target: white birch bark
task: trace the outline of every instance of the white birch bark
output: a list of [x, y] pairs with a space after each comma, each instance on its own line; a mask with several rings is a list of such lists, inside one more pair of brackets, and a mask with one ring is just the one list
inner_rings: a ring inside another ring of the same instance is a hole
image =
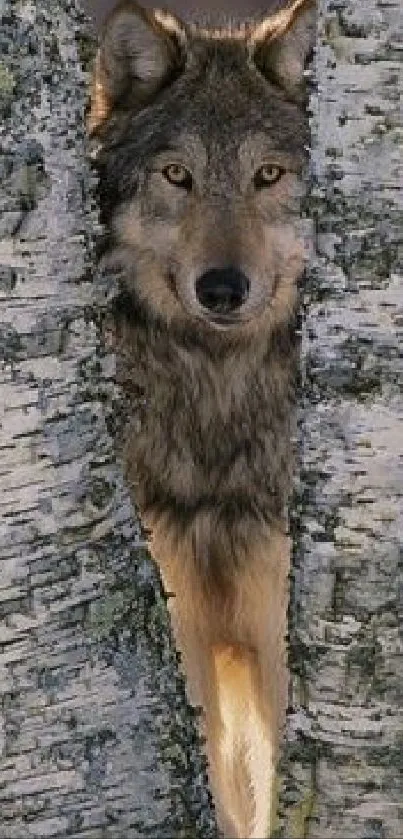
[[282, 813], [278, 836], [315, 839], [396, 839], [403, 835], [403, 488], [403, 298], [402, 275], [403, 245], [403, 134], [402, 111], [403, 6], [401, 0], [324, 0], [320, 3], [316, 79], [312, 100], [312, 186], [309, 208], [314, 227], [314, 242], [306, 294], [307, 309], [303, 331], [304, 408], [301, 420], [302, 468], [294, 563], [291, 640], [292, 696], [283, 766]]
[[103, 287], [93, 271], [97, 214], [84, 139], [84, 105], [88, 84], [78, 62], [78, 47], [89, 48], [83, 17], [72, 0], [1, 0], [0, 8], [0, 498], [0, 839], [63, 837], [78, 839], [133, 839], [137, 837], [216, 836], [192, 714], [188, 708], [171, 641], [165, 602], [122, 482], [111, 434], [122, 409], [114, 385], [114, 363], [100, 343], [97, 324], [105, 302]]

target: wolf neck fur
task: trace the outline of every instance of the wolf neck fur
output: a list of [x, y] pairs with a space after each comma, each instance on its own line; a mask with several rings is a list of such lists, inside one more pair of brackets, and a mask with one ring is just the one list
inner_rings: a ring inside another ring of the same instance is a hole
[[141, 431], [129, 429], [128, 452], [128, 478], [136, 486], [135, 493], [141, 511], [154, 517], [174, 510], [190, 526], [200, 513], [221, 517], [229, 525], [232, 518], [257, 518], [269, 521], [281, 519], [289, 496], [293, 463], [289, 442], [293, 432], [295, 392], [297, 372], [297, 342], [294, 317], [266, 336], [256, 339], [255, 353], [250, 346], [226, 345], [223, 335], [218, 335], [206, 345], [199, 331], [177, 329], [145, 314], [140, 305], [132, 308], [118, 339], [123, 373], [121, 380], [127, 392], [135, 393], [132, 416], [140, 419]]

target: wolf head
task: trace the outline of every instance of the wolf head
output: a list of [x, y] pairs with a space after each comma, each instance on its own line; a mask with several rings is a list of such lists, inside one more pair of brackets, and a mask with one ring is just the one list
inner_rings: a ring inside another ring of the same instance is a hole
[[313, 0], [295, 0], [290, 6], [256, 24], [246, 24], [238, 29], [208, 30], [185, 24], [168, 12], [146, 11], [130, 0], [119, 3], [105, 23], [96, 62], [89, 125], [91, 133], [100, 139], [101, 197], [104, 219], [112, 232], [115, 254], [123, 263], [126, 288], [152, 317], [169, 324], [193, 323], [195, 328], [240, 336], [259, 333], [289, 318], [295, 307], [297, 279], [303, 269], [304, 249], [299, 223], [299, 205], [304, 186], [301, 175], [305, 160], [308, 126], [305, 104], [304, 68], [314, 43], [315, 11]]

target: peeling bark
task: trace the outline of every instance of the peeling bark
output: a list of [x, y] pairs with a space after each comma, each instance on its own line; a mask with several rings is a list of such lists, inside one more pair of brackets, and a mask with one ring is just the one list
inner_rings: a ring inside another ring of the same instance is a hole
[[0, 5], [0, 359], [0, 839], [52, 837], [130, 839], [137, 837], [215, 837], [216, 832], [193, 715], [188, 707], [171, 638], [165, 600], [122, 481], [112, 442], [123, 406], [114, 383], [114, 362], [99, 339], [99, 320], [107, 303], [108, 287], [93, 272], [98, 213], [86, 153], [83, 122], [87, 80], [79, 62], [91, 48], [85, 20], [72, 0], [1, 0]]
[[403, 834], [403, 485], [402, 312], [403, 146], [402, 103], [403, 7], [400, 0], [321, 0], [315, 88], [312, 97], [312, 180], [308, 211], [313, 219], [314, 243], [305, 296], [306, 309], [303, 330], [303, 412], [300, 429], [302, 469], [295, 526], [291, 639], [292, 695], [284, 757], [281, 819], [276, 836], [330, 839], [396, 839]]

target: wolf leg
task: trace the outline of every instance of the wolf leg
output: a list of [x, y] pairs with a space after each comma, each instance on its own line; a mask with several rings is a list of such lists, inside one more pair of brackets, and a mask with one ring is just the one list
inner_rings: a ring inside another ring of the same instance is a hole
[[[188, 696], [192, 705], [201, 707], [200, 732], [205, 741], [209, 781], [217, 816], [217, 821], [225, 839], [246, 839], [247, 835], [248, 821], [243, 818], [243, 811], [247, 805], [247, 795], [246, 790], [247, 778], [243, 770], [242, 761], [237, 761], [237, 769], [234, 773], [231, 757], [226, 758], [222, 751], [222, 746], [226, 739], [226, 726], [228, 722], [223, 720], [221, 712], [220, 677], [220, 669], [216, 667], [216, 651], [209, 641], [201, 638], [199, 632], [195, 633], [193, 628], [177, 622], [177, 613], [174, 617], [174, 625], [177, 646], [180, 652], [183, 669], [186, 679]], [[242, 798], [243, 807], [239, 806]]]
[[237, 594], [234, 603], [234, 619], [231, 626], [232, 642], [214, 646], [214, 658], [219, 710], [222, 722], [219, 750], [216, 754], [219, 796], [229, 806], [230, 801], [237, 802], [233, 809], [239, 836], [245, 836], [251, 839], [265, 839], [274, 823], [275, 811], [276, 765], [282, 728], [284, 724], [287, 699], [288, 679], [286, 660], [286, 627], [288, 596], [289, 540], [278, 532], [269, 542], [263, 543], [249, 555], [247, 569], [237, 580]]
[[223, 727], [219, 705], [216, 667], [212, 639], [216, 634], [217, 617], [216, 608], [209, 601], [200, 583], [200, 578], [193, 564], [189, 562], [189, 546], [175, 544], [161, 525], [153, 520], [153, 534], [150, 544], [151, 551], [160, 569], [165, 591], [169, 594], [168, 604], [177, 649], [180, 655], [182, 670], [185, 676], [188, 699], [193, 706], [201, 709], [199, 724], [200, 732], [205, 741], [205, 748], [208, 765], [209, 784], [216, 811], [218, 825], [225, 839], [246, 839], [246, 828], [239, 830], [239, 820], [233, 814], [235, 802], [222, 792], [227, 787], [223, 782], [220, 755]]
[[203, 709], [199, 728], [206, 741], [210, 785], [216, 808], [219, 826], [226, 839], [266, 839], [273, 814], [275, 771], [281, 727], [284, 721], [287, 689], [286, 644], [285, 640], [288, 591], [289, 546], [287, 538], [280, 534], [275, 534], [250, 552], [245, 570], [236, 572], [230, 608], [216, 596], [207, 597], [195, 568], [175, 551], [167, 554], [168, 540], [153, 539], [151, 547], [160, 567], [165, 589], [175, 595], [168, 600], [177, 647], [180, 652], [190, 703]]
[[[236, 837], [250, 837], [254, 818], [254, 801], [255, 797], [250, 766], [250, 752], [251, 742], [258, 729], [261, 736], [259, 747], [264, 752], [265, 770], [271, 771], [271, 746], [260, 716], [256, 715], [253, 701], [254, 689], [253, 683], [254, 655], [250, 650], [237, 646], [223, 644], [214, 646], [214, 661], [221, 726], [215, 750], [216, 792], [217, 799], [223, 802], [226, 811], [232, 814]], [[268, 805], [268, 792], [266, 798], [266, 810]]]

